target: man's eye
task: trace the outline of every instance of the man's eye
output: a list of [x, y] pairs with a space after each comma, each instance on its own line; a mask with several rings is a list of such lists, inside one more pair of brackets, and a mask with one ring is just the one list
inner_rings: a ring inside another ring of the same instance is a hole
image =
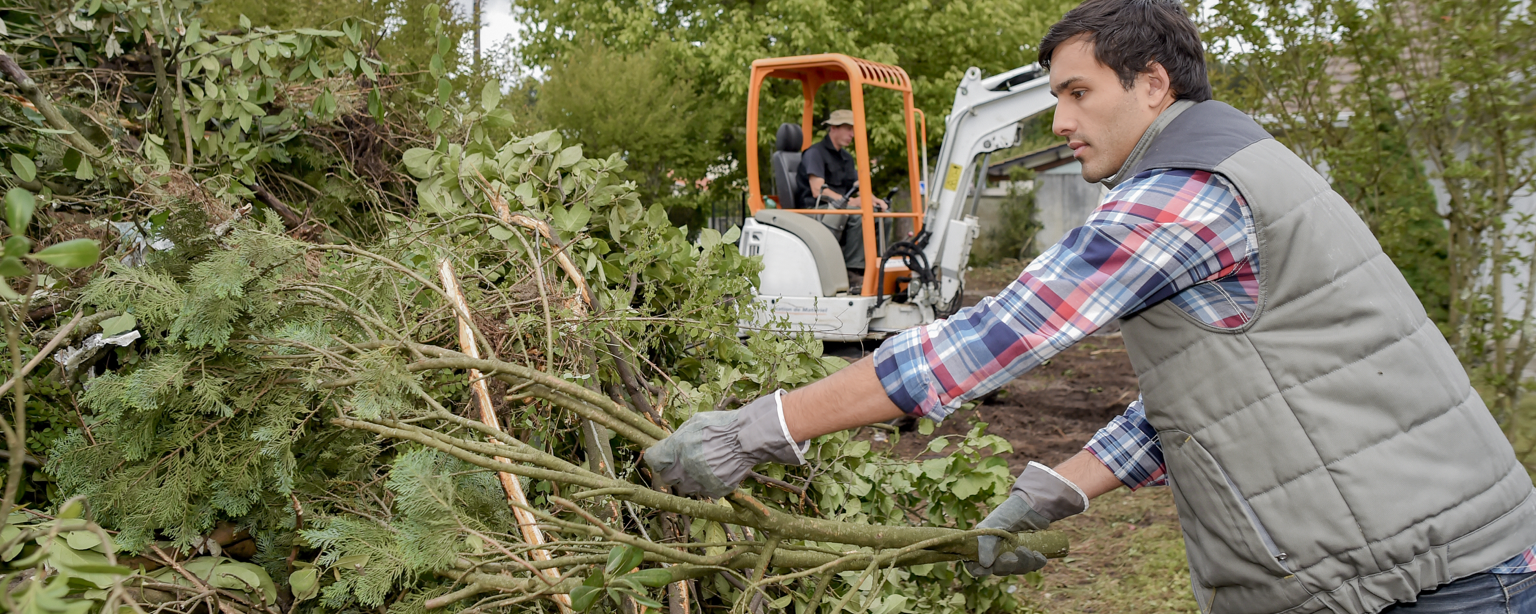
[[1076, 99], [1081, 99], [1085, 92], [1084, 90], [1074, 90], [1069, 94]]

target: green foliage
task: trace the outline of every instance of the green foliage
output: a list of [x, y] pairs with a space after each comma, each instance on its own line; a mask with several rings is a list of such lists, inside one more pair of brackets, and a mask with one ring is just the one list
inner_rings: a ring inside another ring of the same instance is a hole
[[1036, 218], [1035, 188], [1032, 182], [1034, 174], [1020, 165], [1010, 169], [1007, 195], [999, 205], [999, 219], [997, 224], [988, 226], [974, 246], [970, 261], [973, 266], [985, 266], [1007, 259], [1026, 260], [1045, 246], [1035, 245], [1034, 240], [1042, 226]]
[[[578, 56], [611, 70], [625, 62], [649, 62], [634, 58], [664, 58], [667, 87], [683, 92], [684, 100], [702, 101], [670, 112], [691, 129], [711, 129], [719, 132], [673, 145], [680, 150], [697, 149], [728, 175], [713, 180], [739, 183], [744, 175], [742, 147], [750, 63], [756, 59], [833, 52], [901, 66], [911, 78], [916, 105], [927, 111], [929, 147], [937, 150], [956, 85], [970, 65], [995, 74], [1035, 61], [1035, 45], [1047, 27], [1076, 3], [1071, 1], [1022, 3], [1005, 0], [914, 2], [773, 1], [745, 3], [613, 1], [596, 9], [591, 5], [550, 0], [516, 0], [517, 13], [525, 28], [519, 52], [524, 63], [550, 71], [547, 87], [566, 87], [557, 83], [560, 78], [589, 79], [585, 73], [555, 72]], [[865, 97], [872, 159], [897, 162], [875, 165], [877, 185], [894, 185], [905, 172], [905, 136], [899, 96], [874, 89]], [[798, 122], [803, 104], [798, 83], [776, 80], [764, 87], [759, 126], [760, 159], [765, 161], [780, 122]], [[653, 92], [656, 98], [632, 102], [617, 108], [635, 110], [636, 119], [655, 113], [647, 105], [661, 106], [678, 94], [633, 83], [635, 94]], [[847, 86], [826, 86], [818, 96], [817, 117], [849, 103]], [[649, 126], [639, 129], [655, 134], [662, 128]], [[678, 179], [693, 180], [703, 176], [683, 174]]]
[[1530, 4], [1513, 0], [1448, 1], [1322, 2], [1300, 11], [1293, 3], [1268, 0], [1231, 0], [1217, 3], [1205, 17], [1218, 63], [1219, 90], [1241, 107], [1270, 118], [1297, 150], [1325, 169], [1375, 231], [1385, 249], [1408, 278], [1466, 366], [1489, 383], [1494, 414], [1507, 424], [1519, 398], [1524, 370], [1534, 354], [1531, 305], [1536, 296], [1529, 249], [1533, 228], [1530, 214], [1516, 209], [1516, 200], [1536, 183], [1536, 50], [1526, 43], [1536, 30]]
[[666, 205], [678, 200], [679, 193], [691, 193], [697, 189], [692, 181], [706, 177], [710, 166], [719, 163], [722, 150], [739, 145], [727, 135], [741, 114], [711, 98], [696, 96], [697, 87], [679, 65], [673, 64], [659, 46], [625, 55], [596, 44], [579, 46], [548, 71], [545, 81], [538, 86], [534, 107], [537, 122], [558, 129], [570, 140], [579, 142], [598, 158], [618, 153], [628, 166], [623, 176], [634, 181], [644, 201]]
[[[86, 264], [98, 254], [52, 212], [72, 207], [129, 227], [82, 287], [45, 282], [64, 315], [93, 314], [65, 343], [96, 332], [142, 335], [134, 344], [99, 354], [72, 372], [46, 364], [34, 398], [45, 427], [9, 444], [47, 460], [30, 500], [40, 504], [82, 498], [59, 516], [89, 517], [114, 531], [123, 553], [206, 553], [183, 566], [252, 607], [291, 595], [301, 611], [418, 610], [454, 590], [461, 565], [505, 565], [509, 549], [525, 555], [498, 481], [464, 459], [337, 425], [337, 420], [421, 420], [474, 403], [463, 370], [423, 367], [414, 352], [457, 348], [457, 310], [441, 288], [443, 266], [454, 268], [482, 353], [677, 424], [695, 413], [817, 379], [844, 365], [806, 335], [740, 334], [760, 264], [734, 248], [735, 232], [689, 231], [673, 222], [666, 205], [698, 194], [669, 194], [655, 173], [700, 179], [731, 135], [730, 105], [692, 103], [710, 63], [671, 42], [574, 57], [562, 75], [637, 73], [619, 94], [662, 97], [678, 104], [656, 112], [656, 135], [626, 140], [618, 122], [581, 122], [524, 136], [496, 81], [476, 82], [456, 54], [457, 21], [431, 5], [372, 4], [409, 27], [397, 32], [363, 19], [295, 12], [291, 31], [251, 23], [260, 6], [204, 17], [195, 2], [68, 6], [40, 0], [5, 14], [9, 35], [25, 39], [13, 57], [56, 98], [72, 131], [17, 103], [0, 105], [0, 144], [11, 154], [4, 170], [8, 225], [39, 232], [4, 243], [11, 281], [43, 281], [42, 270]], [[779, 509], [820, 512], [848, 523], [972, 525], [1007, 488], [1007, 468], [981, 454], [1001, 443], [978, 432], [939, 463], [897, 464], [842, 435], [822, 443], [815, 469], [769, 470], [808, 492], [759, 489], [754, 496]], [[618, 481], [645, 483], [635, 464], [642, 446], [619, 438], [579, 437], [583, 422], [545, 390], [525, 390], [484, 371], [505, 431], [549, 454], [596, 469], [603, 454]], [[1013, 603], [992, 582], [960, 581], [948, 564], [881, 571], [876, 585], [841, 576], [829, 588], [884, 612], [1008, 608]], [[627, 598], [651, 606], [666, 572], [628, 549], [564, 535], [564, 552], [612, 558], [562, 570], [594, 581], [590, 607], [606, 609]], [[111, 602], [69, 592], [57, 573], [17, 588], [41, 609], [110, 608]], [[603, 517], [623, 531], [654, 535], [689, 530], [662, 512], [625, 507]], [[578, 489], [559, 480], [528, 480], [529, 506], [545, 514]], [[164, 569], [115, 576], [184, 597], [199, 584]], [[217, 552], [209, 540], [223, 529], [250, 532], [256, 553]], [[779, 608], [815, 589], [813, 578], [770, 589]], [[573, 91], [551, 86], [560, 113], [594, 113]], [[711, 584], [699, 597], [712, 605], [752, 597], [733, 587]], [[419, 54], [391, 68], [380, 33]], [[97, 74], [119, 75], [113, 89], [76, 88], [69, 80]], [[26, 360], [40, 343], [13, 329], [12, 346]], [[708, 143], [680, 153], [665, 151], [677, 139]], [[898, 495], [872, 485], [887, 479], [910, 486]], [[614, 500], [597, 498], [581, 504], [598, 514]]]

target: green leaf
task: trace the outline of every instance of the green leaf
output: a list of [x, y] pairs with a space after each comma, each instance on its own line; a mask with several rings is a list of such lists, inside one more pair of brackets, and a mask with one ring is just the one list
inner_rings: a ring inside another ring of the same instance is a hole
[[31, 158], [16, 153], [12, 153], [10, 162], [12, 170], [18, 177], [24, 181], [33, 181], [36, 176], [36, 167]]
[[920, 419], [918, 422], [918, 430], [921, 435], [926, 436], [930, 435], [934, 432], [935, 426], [934, 422], [932, 420]]
[[17, 187], [8, 191], [4, 199], [6, 219], [12, 233], [18, 235], [25, 234], [34, 213], [36, 202], [35, 196], [28, 190]]
[[571, 605], [572, 609], [579, 612], [583, 612], [589, 609], [603, 593], [603, 589], [584, 585], [573, 588], [569, 594], [571, 601]]
[[100, 323], [101, 329], [101, 333], [103, 337], [112, 337], [131, 330], [137, 325], [136, 318], [131, 314], [126, 313], [115, 317], [104, 320]]
[[94, 169], [88, 159], [82, 157], [80, 162], [76, 169], [75, 178], [80, 180], [87, 181], [95, 179]]
[[659, 568], [638, 570], [623, 577], [628, 578], [641, 585], [654, 588], [664, 586], [672, 581], [672, 575], [668, 570]]
[[626, 594], [638, 604], [654, 609], [658, 610], [664, 607], [662, 603], [647, 595], [635, 591], [621, 590], [622, 593]]
[[430, 58], [429, 65], [429, 70], [431, 75], [435, 78], [441, 78], [444, 73], [444, 62], [441, 54], [435, 54]]
[[480, 102], [482, 109], [488, 112], [494, 109], [498, 106], [502, 96], [501, 89], [501, 84], [498, 79], [492, 78], [485, 85], [482, 90]]
[[23, 236], [14, 236], [6, 240], [4, 247], [4, 257], [18, 257], [23, 256], [31, 251], [32, 244], [30, 240]]
[[93, 531], [85, 530], [66, 532], [65, 540], [69, 547], [78, 550], [88, 550], [100, 544], [101, 542], [100, 536]]
[[338, 558], [333, 566], [360, 571], [365, 568], [371, 555], [363, 554]]
[[417, 178], [426, 178], [436, 169], [439, 158], [433, 158], [438, 155], [435, 150], [424, 148], [412, 148], [403, 153], [402, 160], [408, 171]]
[[84, 506], [82, 500], [76, 500], [71, 502], [65, 507], [57, 513], [56, 517], [60, 519], [77, 519], [82, 517], [84, 512]]
[[99, 260], [100, 252], [96, 241], [91, 239], [76, 239], [53, 245], [31, 255], [30, 258], [34, 259], [56, 267], [70, 269], [81, 268], [93, 265]]
[[313, 567], [296, 570], [289, 576], [289, 583], [296, 600], [303, 601], [314, 597], [319, 593], [318, 578], [318, 570]]
[[610, 550], [604, 572], [607, 576], [612, 577], [626, 572], [633, 569], [643, 560], [644, 552], [632, 546], [620, 545]]
[[558, 168], [565, 168], [574, 165], [582, 159], [582, 149], [580, 145], [576, 145], [563, 149], [556, 158], [555, 165]]
[[514, 236], [514, 232], [511, 230], [499, 225], [490, 226], [489, 233], [493, 238], [502, 241], [506, 241], [510, 239]]
[[986, 476], [968, 475], [957, 480], [955, 484], [951, 487], [950, 492], [956, 497], [960, 499], [968, 499], [975, 495], [991, 483]]
[[17, 257], [5, 257], [0, 259], [0, 277], [23, 277], [31, 273]]
[[133, 573], [133, 570], [125, 566], [117, 565], [97, 565], [87, 564], [72, 567], [72, 571], [83, 573], [119, 575], [125, 576]]

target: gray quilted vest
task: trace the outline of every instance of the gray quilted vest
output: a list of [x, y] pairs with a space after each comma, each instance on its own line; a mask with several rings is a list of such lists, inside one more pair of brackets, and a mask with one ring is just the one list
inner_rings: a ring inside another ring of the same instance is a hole
[[1530, 480], [1448, 344], [1362, 221], [1320, 175], [1243, 114], [1222, 102], [1178, 103], [1155, 122], [1115, 180], [1151, 169], [1191, 169], [1216, 173], [1231, 181], [1252, 210], [1260, 259], [1259, 300], [1253, 319], [1240, 329], [1217, 329], [1194, 319], [1167, 300], [1123, 320], [1123, 333], [1152, 425], [1158, 432], [1187, 547], [1194, 591], [1202, 611], [1228, 613], [1374, 612], [1455, 579], [1486, 570], [1536, 543], [1536, 505]]

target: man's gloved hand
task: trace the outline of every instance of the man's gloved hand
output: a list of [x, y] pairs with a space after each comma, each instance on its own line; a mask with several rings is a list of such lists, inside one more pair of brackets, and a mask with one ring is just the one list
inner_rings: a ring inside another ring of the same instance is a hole
[[[1027, 530], [1045, 530], [1053, 521], [1086, 511], [1088, 504], [1086, 496], [1073, 484], [1043, 465], [1032, 461], [1016, 481], [1009, 497], [978, 524], [977, 528], [1002, 529], [1011, 532]], [[1006, 552], [997, 553], [1004, 540], [999, 536], [984, 535], [978, 537], [978, 561], [965, 563], [966, 569], [974, 576], [1023, 574], [1043, 568], [1046, 563], [1046, 557], [1023, 546]]]
[[645, 451], [643, 458], [661, 483], [673, 485], [679, 493], [717, 498], [730, 494], [757, 464], [770, 461], [792, 465], [802, 465], [804, 447], [790, 441], [782, 416], [780, 398], [784, 391], [780, 390], [735, 410], [702, 412], [695, 415], [670, 436]]

